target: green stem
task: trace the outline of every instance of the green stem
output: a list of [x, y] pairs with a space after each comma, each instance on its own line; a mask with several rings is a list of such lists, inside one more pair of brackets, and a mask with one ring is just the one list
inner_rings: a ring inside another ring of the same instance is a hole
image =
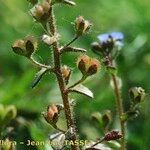
[[68, 90], [69, 90], [74, 87], [83, 82], [87, 77], [86, 76], [82, 76], [82, 78], [78, 81], [69, 87], [68, 86]]
[[[61, 57], [59, 48], [59, 44], [58, 41], [57, 41], [53, 43], [52, 48], [53, 46], [53, 50], [54, 62], [55, 72], [59, 86], [59, 87], [61, 94], [63, 102], [64, 108], [67, 124], [68, 130], [71, 128], [75, 129], [74, 130], [74, 133], [72, 134], [71, 139], [72, 141], [76, 141], [77, 140], [76, 131], [75, 132], [76, 128], [74, 121], [72, 112], [70, 106], [69, 102], [68, 93], [66, 92], [66, 88], [63, 77], [61, 71]], [[53, 13], [53, 9], [51, 5], [50, 13], [49, 24], [50, 30], [52, 35], [56, 35], [57, 33], [55, 22], [55, 17]], [[78, 146], [76, 145], [71, 145], [71, 149], [74, 150], [78, 150]]]
[[69, 46], [79, 38], [80, 37], [76, 35], [71, 41], [64, 46], [61, 50], [64, 51], [62, 50]]
[[122, 102], [119, 88], [117, 82], [116, 76], [114, 75], [112, 75], [112, 79], [114, 86], [114, 91], [116, 99], [117, 111], [118, 111], [120, 124], [122, 137], [121, 142], [121, 150], [126, 150], [126, 146], [125, 135], [125, 124], [124, 120], [123, 122], [121, 118], [124, 112]]

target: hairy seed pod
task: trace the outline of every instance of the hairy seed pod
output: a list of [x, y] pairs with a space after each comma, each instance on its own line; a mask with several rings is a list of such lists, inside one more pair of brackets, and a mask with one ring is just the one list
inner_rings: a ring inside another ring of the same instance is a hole
[[96, 59], [91, 59], [90, 64], [89, 62], [89, 67], [87, 71], [87, 75], [91, 76], [92, 75], [96, 74], [99, 68], [100, 68], [100, 64], [98, 60]]
[[80, 16], [75, 20], [75, 27], [77, 36], [80, 36], [85, 33], [88, 32], [91, 26], [91, 23], [83, 18], [84, 17]]

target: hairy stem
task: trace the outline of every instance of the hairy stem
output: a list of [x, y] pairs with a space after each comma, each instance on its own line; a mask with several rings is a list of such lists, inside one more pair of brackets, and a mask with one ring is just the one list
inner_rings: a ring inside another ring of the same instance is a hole
[[101, 143], [106, 139], [103, 138], [101, 139], [99, 139], [96, 143], [91, 146], [91, 148], [92, 148]]
[[121, 116], [122, 116], [124, 112], [122, 102], [119, 88], [117, 82], [116, 76], [114, 75], [112, 75], [112, 78], [114, 86], [114, 91], [116, 99], [117, 111], [118, 111], [120, 124], [122, 137], [121, 144], [121, 150], [125, 150], [126, 148], [125, 133], [125, 123], [126, 122], [122, 121]]
[[30, 60], [33, 64], [40, 68], [52, 69], [51, 66], [45, 65], [38, 62], [32, 57], [31, 56]]
[[76, 35], [70, 42], [65, 45], [64, 46], [62, 49], [62, 50], [69, 46], [79, 38], [80, 37]]
[[[77, 139], [75, 128], [76, 130], [76, 128], [73, 117], [70, 106], [69, 102], [68, 93], [66, 92], [66, 88], [63, 77], [61, 71], [61, 57], [59, 48], [59, 44], [57, 40], [56, 42], [54, 42], [52, 46], [53, 46], [54, 63], [55, 71], [61, 94], [63, 102], [64, 108], [67, 124], [68, 129], [73, 128], [74, 130], [74, 132], [71, 137], [71, 140], [74, 141]], [[49, 22], [49, 25], [50, 31], [52, 35], [56, 35], [57, 33], [55, 22], [55, 17], [53, 13], [53, 7], [51, 6]], [[75, 145], [71, 145], [71, 149], [74, 150], [78, 150], [78, 146]]]
[[81, 84], [87, 77], [86, 76], [82, 76], [82, 78], [78, 81], [69, 87], [68, 86], [68, 90], [78, 85], [79, 84]]

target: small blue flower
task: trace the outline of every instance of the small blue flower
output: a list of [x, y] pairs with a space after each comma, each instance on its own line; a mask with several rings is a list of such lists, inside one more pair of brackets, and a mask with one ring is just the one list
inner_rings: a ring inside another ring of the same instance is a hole
[[110, 40], [108, 39], [112, 39], [114, 41], [122, 41], [124, 39], [124, 35], [120, 32], [113, 32], [111, 33], [100, 34], [98, 37], [98, 39], [99, 39], [101, 43], [106, 43]]

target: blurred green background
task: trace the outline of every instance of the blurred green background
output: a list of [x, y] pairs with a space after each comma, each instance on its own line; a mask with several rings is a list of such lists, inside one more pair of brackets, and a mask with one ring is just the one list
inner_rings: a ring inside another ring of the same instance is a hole
[[[49, 74], [45, 75], [40, 84], [35, 89], [31, 89], [31, 84], [35, 74], [38, 70], [25, 58], [16, 55], [12, 52], [11, 47], [12, 43], [17, 39], [23, 38], [28, 35], [33, 35], [40, 40], [43, 33], [43, 30], [39, 24], [35, 23], [29, 14], [29, 10], [31, 7], [26, 0], [0, 0], [0, 103], [7, 105], [13, 104], [17, 107], [18, 113], [16, 127], [13, 134], [13, 138], [20, 141], [28, 139], [39, 140], [44, 140], [48, 138], [48, 134], [54, 131], [45, 121], [41, 116], [41, 112], [44, 111], [49, 104], [61, 102], [60, 94], [54, 76]], [[87, 54], [97, 58], [97, 56], [91, 52], [90, 45], [92, 42], [97, 40], [97, 35], [105, 32], [114, 31], [120, 31], [124, 33], [125, 37], [125, 43], [118, 59], [119, 75], [122, 79], [123, 83], [122, 92], [122, 96], [124, 100], [125, 110], [129, 107], [128, 89], [133, 86], [141, 86], [146, 89], [147, 94], [150, 90], [150, 82], [149, 78], [150, 72], [150, 41], [149, 43], [150, 35], [150, 19], [149, 0], [80, 0], [76, 0], [77, 6], [73, 7], [58, 5], [55, 9], [59, 32], [61, 36], [61, 44], [64, 44], [72, 38], [74, 34], [73, 22], [77, 16], [82, 15], [93, 23], [93, 27], [90, 33], [76, 41], [73, 45], [82, 47], [87, 49]], [[95, 96], [96, 97], [92, 100], [84, 96], [77, 95], [73, 95], [73, 98], [76, 98], [77, 104], [75, 108], [76, 113], [75, 114], [77, 126], [82, 139], [94, 139], [102, 136], [97, 127], [95, 127], [91, 120], [90, 115], [94, 112], [102, 112], [106, 109], [110, 109], [115, 116], [114, 96], [111, 88], [109, 84], [109, 78], [104, 67], [98, 74], [88, 79], [84, 84], [92, 90]], [[150, 116], [149, 118], [150, 110], [149, 108], [150, 104], [148, 98], [141, 107], [141, 115], [128, 123], [128, 150], [149, 150], [150, 132]], [[75, 70], [74, 71], [72, 77], [72, 82], [80, 78], [81, 74], [76, 68], [76, 62], [78, 54], [65, 54], [63, 57], [63, 64], [66, 64]], [[51, 50], [40, 41], [38, 51], [35, 56], [36, 59], [43, 63], [51, 63]], [[39, 146], [40, 147], [30, 147], [30, 149], [47, 149]], [[18, 145], [17, 149], [28, 149], [24, 146]], [[63, 119], [61, 121], [61, 127], [64, 123]], [[112, 127], [117, 128], [117, 126]]]

